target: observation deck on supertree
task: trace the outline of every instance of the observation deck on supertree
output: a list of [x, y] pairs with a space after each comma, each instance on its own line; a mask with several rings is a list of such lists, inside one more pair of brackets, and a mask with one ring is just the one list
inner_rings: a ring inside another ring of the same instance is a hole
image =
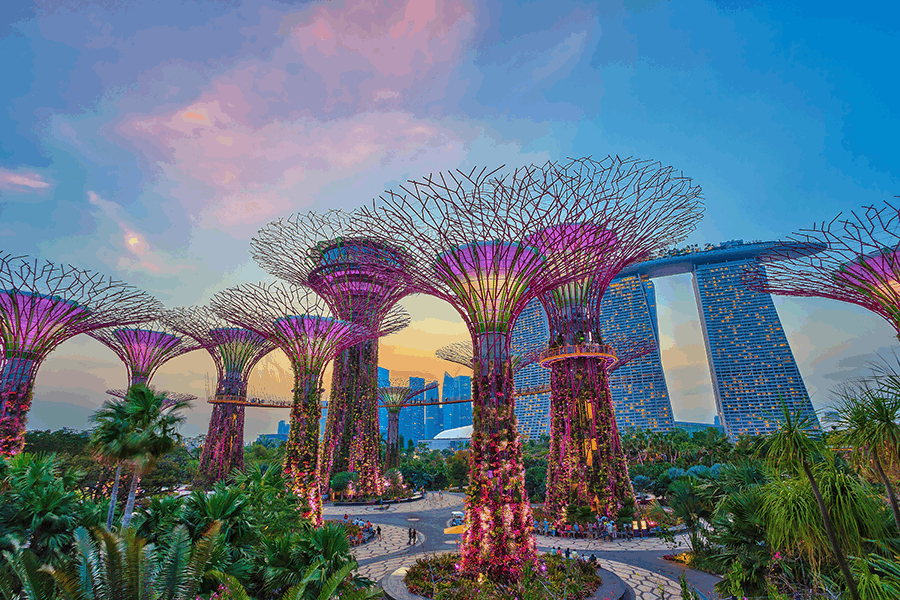
[[900, 209], [886, 201], [883, 206], [870, 206], [851, 212], [843, 219], [840, 215], [828, 223], [814, 224], [811, 229], [803, 229], [789, 236], [756, 262], [765, 264], [765, 268], [748, 269], [744, 275], [747, 286], [759, 291], [782, 295], [827, 298], [855, 304], [876, 313], [888, 321], [900, 337]]
[[231, 326], [206, 306], [182, 308], [173, 311], [168, 320], [174, 328], [200, 341], [211, 356], [216, 367], [217, 379], [215, 392], [208, 400], [213, 406], [204, 447], [199, 460], [198, 474], [204, 481], [213, 482], [225, 479], [236, 468], [242, 470], [244, 466], [244, 436], [245, 404], [247, 400], [247, 386], [250, 373], [256, 364], [276, 347], [274, 342], [253, 330]]
[[388, 415], [387, 444], [384, 470], [399, 468], [400, 464], [399, 445], [399, 418], [401, 410], [408, 405], [415, 397], [438, 387], [437, 382], [432, 382], [420, 389], [412, 389], [401, 381], [392, 381], [390, 386], [383, 386], [378, 388], [378, 398], [380, 402], [380, 407], [386, 408]]
[[594, 267], [590, 276], [543, 291], [538, 297], [548, 317], [550, 339], [540, 363], [550, 370], [551, 455], [565, 464], [548, 461], [548, 488], [545, 508], [555, 522], [565, 521], [567, 505], [574, 503], [592, 506], [596, 512], [612, 517], [634, 496], [621, 444], [609, 382], [609, 369], [617, 360], [614, 348], [601, 338], [601, 300], [611, 281], [626, 267], [683, 240], [692, 231], [703, 214], [699, 188], [671, 168], [652, 162], [607, 158], [601, 161], [586, 159], [573, 161], [563, 167], [570, 201], [594, 204], [615, 198], [605, 209], [605, 214], [592, 222], [572, 222], [545, 228], [528, 238], [527, 242], [559, 265], [576, 258], [572, 240], [589, 238], [597, 249]]
[[387, 330], [404, 327], [408, 322], [408, 316], [399, 308], [391, 310], [382, 320], [382, 329], [373, 330], [332, 317], [327, 305], [311, 290], [280, 283], [268, 284], [244, 284], [215, 294], [210, 306], [213, 312], [235, 325], [251, 330], [271, 341], [288, 356], [294, 372], [293, 402], [290, 418], [290, 432], [286, 447], [284, 469], [294, 491], [308, 507], [305, 516], [318, 526], [322, 521], [321, 488], [318, 465], [319, 424], [323, 374], [326, 364], [347, 347], [381, 335]]
[[122, 360], [126, 367], [128, 376], [128, 389], [137, 384], [148, 385], [158, 368], [168, 361], [183, 354], [202, 348], [202, 344], [192, 337], [179, 334], [167, 321], [168, 310], [159, 319], [143, 323], [136, 327], [106, 327], [89, 332], [90, 336], [107, 346]]
[[[402, 276], [406, 260], [402, 252], [389, 243], [377, 242], [363, 235], [347, 237], [350, 215], [339, 211], [331, 211], [323, 214], [306, 213], [275, 221], [260, 230], [251, 243], [252, 255], [266, 271], [291, 283], [312, 288], [323, 298], [337, 317], [373, 330], [382, 330], [382, 322], [400, 299], [409, 293]], [[363, 341], [343, 350], [335, 360], [323, 442], [322, 479], [327, 482], [333, 472], [350, 471], [358, 473], [356, 489], [364, 495], [378, 495], [382, 490], [377, 409], [378, 338]], [[386, 328], [385, 333], [393, 333], [396, 329]]]
[[40, 364], [59, 344], [76, 335], [112, 325], [122, 326], [151, 320], [159, 316], [163, 307], [155, 298], [131, 286], [96, 273], [72, 267], [7, 255], [0, 256], [0, 335], [3, 341], [5, 359], [0, 374], [0, 455], [10, 456], [22, 451], [27, 416], [32, 400], [34, 383]]
[[615, 189], [610, 189], [610, 197], [577, 195], [567, 170], [552, 162], [540, 167], [526, 167], [501, 175], [498, 170], [444, 173], [408, 183], [398, 192], [387, 192], [371, 207], [359, 208], [352, 223], [355, 234], [402, 247], [409, 256], [403, 268], [405, 278], [416, 291], [443, 299], [456, 309], [470, 330], [474, 355], [473, 384], [473, 426], [470, 482], [466, 502], [466, 519], [461, 548], [461, 571], [471, 577], [485, 576], [499, 582], [518, 582], [536, 557], [531, 510], [525, 494], [521, 444], [516, 425], [509, 330], [527, 303], [538, 295], [572, 281], [587, 278], [603, 267], [598, 259], [604, 249], [593, 238], [568, 239], [569, 253], [546, 255], [527, 243], [535, 233], [572, 223], [589, 223], [606, 230], [609, 208], [616, 205]]

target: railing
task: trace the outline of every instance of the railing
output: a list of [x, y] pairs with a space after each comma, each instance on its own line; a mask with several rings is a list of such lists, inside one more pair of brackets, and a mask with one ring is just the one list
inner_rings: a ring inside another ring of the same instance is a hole
[[547, 367], [553, 363], [570, 358], [581, 357], [593, 357], [605, 359], [608, 364], [613, 364], [616, 360], [616, 354], [614, 348], [608, 344], [581, 344], [579, 345], [568, 345], [552, 347], [542, 352], [539, 358], [539, 362], [542, 367]]

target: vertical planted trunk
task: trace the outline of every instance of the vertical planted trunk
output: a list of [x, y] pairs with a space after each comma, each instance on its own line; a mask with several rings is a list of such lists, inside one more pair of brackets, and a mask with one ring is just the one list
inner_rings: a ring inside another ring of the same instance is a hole
[[473, 427], [470, 464], [470, 480], [466, 496], [466, 519], [461, 548], [461, 569], [472, 577], [483, 576], [502, 583], [520, 581], [526, 566], [534, 563], [536, 556], [531, 509], [525, 491], [521, 445], [514, 410], [513, 378], [507, 336], [502, 333], [487, 333], [476, 336], [473, 376]]
[[[246, 407], [239, 404], [222, 402], [214, 405], [203, 450], [199, 461], [198, 472], [200, 479], [207, 483], [213, 483], [228, 478], [233, 469], [244, 469], [243, 443], [245, 415]], [[218, 383], [216, 395], [246, 401], [246, 389], [240, 371], [227, 371]]]
[[13, 456], [21, 452], [24, 448], [24, 436], [27, 420], [27, 415], [32, 404], [34, 383], [37, 368], [39, 361], [34, 356], [22, 356], [29, 353], [19, 353], [20, 355], [9, 356], [3, 365], [0, 380], [0, 456]]
[[304, 516], [316, 526], [322, 525], [321, 483], [319, 476], [318, 455], [319, 426], [321, 393], [317, 375], [300, 371], [296, 378], [290, 418], [290, 430], [285, 452], [284, 470], [292, 489], [304, 504]]
[[566, 406], [567, 399], [560, 389], [551, 386], [550, 421], [550, 450], [548, 456], [548, 461], [546, 483], [546, 497], [544, 506], [545, 512], [551, 520], [557, 523], [564, 518], [564, 512], [567, 505], [567, 491], [564, 487], [564, 483], [569, 477], [563, 472], [564, 465], [568, 462], [564, 454], [566, 448], [563, 442], [565, 437], [567, 418]]
[[370, 340], [357, 345], [358, 359], [354, 364], [355, 372], [352, 377], [355, 400], [352, 405], [352, 413], [351, 430], [353, 434], [350, 441], [349, 460], [350, 471], [357, 474], [355, 485], [358, 494], [371, 497], [380, 495], [383, 490], [383, 481], [380, 462], [380, 438], [378, 424], [377, 372], [378, 352], [378, 340]]
[[350, 407], [348, 399], [348, 382], [351, 370], [351, 356], [353, 348], [342, 351], [334, 360], [332, 378], [331, 392], [327, 408], [325, 428], [320, 454], [320, 474], [323, 484], [327, 486], [333, 474], [349, 470], [349, 434], [351, 430], [348, 423], [350, 415]]
[[388, 408], [388, 419], [387, 442], [385, 465], [386, 469], [394, 469], [399, 468], [400, 464], [399, 447], [399, 421], [400, 409]]

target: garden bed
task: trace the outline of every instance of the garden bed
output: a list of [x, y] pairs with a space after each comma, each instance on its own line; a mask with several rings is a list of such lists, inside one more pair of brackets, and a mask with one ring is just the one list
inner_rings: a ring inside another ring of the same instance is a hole
[[542, 555], [539, 560], [539, 570], [527, 574], [520, 586], [504, 586], [487, 580], [479, 582], [460, 575], [456, 568], [459, 558], [458, 554], [445, 554], [420, 559], [408, 570], [404, 581], [410, 593], [438, 600], [509, 600], [526, 597], [535, 600], [548, 600], [564, 597], [573, 600], [584, 600], [591, 597], [602, 583], [596, 568], [585, 561], [567, 560], [561, 557]]

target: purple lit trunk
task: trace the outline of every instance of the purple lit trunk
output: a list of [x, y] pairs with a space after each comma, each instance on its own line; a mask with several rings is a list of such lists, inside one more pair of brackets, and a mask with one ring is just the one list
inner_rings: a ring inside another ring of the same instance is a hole
[[321, 497], [322, 483], [319, 477], [318, 460], [318, 448], [321, 393], [317, 374], [306, 372], [295, 367], [296, 376], [293, 403], [290, 416], [290, 430], [284, 456], [284, 472], [294, 492], [304, 504], [303, 516], [317, 526], [322, 525], [322, 506]]
[[482, 575], [496, 582], [509, 583], [521, 581], [526, 565], [533, 564], [536, 558], [536, 549], [533, 534], [533, 520], [525, 489], [521, 446], [514, 409], [513, 377], [507, 335], [499, 333], [479, 334], [474, 340], [473, 399], [473, 427], [470, 464], [470, 479], [466, 497], [466, 517], [461, 549], [461, 568], [474, 578]]
[[24, 447], [24, 436], [27, 420], [27, 415], [30, 409], [33, 397], [33, 389], [39, 361], [30, 357], [8, 356], [2, 368], [2, 376], [0, 376], [0, 456], [12, 456], [21, 452]]
[[558, 441], [551, 440], [551, 448], [558, 448], [548, 461], [548, 482], [555, 481], [553, 503], [546, 506], [552, 521], [559, 523], [565, 521], [568, 505], [590, 506], [599, 514], [615, 518], [620, 508], [634, 496], [616, 422], [606, 370], [602, 359], [586, 357], [574, 357], [554, 363], [551, 367], [551, 410], [562, 414], [560, 427], [551, 430], [551, 435], [561, 436]]
[[567, 421], [566, 398], [555, 388], [551, 388], [550, 417], [550, 450], [548, 456], [548, 461], [546, 481], [546, 494], [544, 506], [544, 511], [551, 521], [558, 524], [560, 515], [564, 515], [568, 500], [564, 463], [567, 459], [563, 451], [565, 447], [564, 442]]
[[[205, 483], [210, 484], [228, 478], [233, 469], [244, 470], [244, 427], [246, 407], [238, 404], [216, 403], [213, 409], [203, 450], [198, 467], [198, 476]], [[242, 400], [246, 400], [246, 387], [239, 370], [227, 370], [217, 383], [216, 396], [235, 397]]]
[[241, 405], [225, 403], [219, 403], [214, 405], [210, 419], [206, 440], [200, 457], [198, 469], [198, 476], [205, 484], [211, 484], [228, 478], [231, 472], [235, 469], [243, 470], [244, 466], [243, 438], [244, 432], [245, 411], [246, 407]]
[[400, 415], [399, 408], [396, 412], [388, 408], [388, 422], [385, 466], [386, 470], [399, 468], [400, 464], [399, 447], [399, 417]]
[[321, 469], [322, 481], [327, 483], [334, 474], [345, 471], [357, 473], [358, 477], [354, 487], [357, 493], [366, 496], [378, 496], [383, 490], [380, 462], [380, 440], [377, 411], [377, 375], [378, 343], [376, 339], [358, 344], [342, 352], [334, 361], [331, 397], [329, 401], [325, 435], [323, 440]]

